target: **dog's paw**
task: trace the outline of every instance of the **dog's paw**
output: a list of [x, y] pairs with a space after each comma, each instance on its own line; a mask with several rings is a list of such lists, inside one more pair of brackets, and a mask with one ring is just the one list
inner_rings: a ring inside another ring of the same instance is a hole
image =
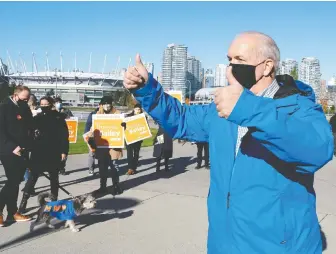
[[46, 225], [49, 227], [47, 228], [54, 229], [55, 229], [55, 226], [50, 224]]
[[74, 233], [76, 233], [80, 231], [81, 230], [77, 228], [73, 228], [70, 230]]

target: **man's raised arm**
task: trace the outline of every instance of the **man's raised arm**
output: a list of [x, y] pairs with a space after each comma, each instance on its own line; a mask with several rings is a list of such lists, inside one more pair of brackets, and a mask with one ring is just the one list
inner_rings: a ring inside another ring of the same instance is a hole
[[162, 86], [153, 78], [152, 74], [148, 73], [146, 69], [142, 63], [139, 54], [136, 57], [136, 66], [129, 68], [124, 77], [124, 86], [131, 91], [137, 101], [141, 104], [144, 109], [171, 137], [193, 141], [208, 141], [207, 122], [210, 106], [182, 106], [178, 100], [167, 94], [163, 90]]

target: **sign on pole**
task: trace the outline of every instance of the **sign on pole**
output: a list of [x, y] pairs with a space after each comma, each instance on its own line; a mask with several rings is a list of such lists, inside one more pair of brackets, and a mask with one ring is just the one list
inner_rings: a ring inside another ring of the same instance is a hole
[[127, 144], [131, 144], [148, 138], [152, 137], [152, 135], [149, 127], [144, 113], [141, 114], [132, 116], [133, 117], [128, 117], [124, 119], [125, 124], [126, 122], [125, 139]]
[[124, 148], [124, 129], [122, 125], [123, 119], [124, 119], [123, 115], [119, 114], [94, 114], [93, 117], [93, 128], [95, 143], [98, 148]]
[[182, 103], [183, 103], [182, 96], [182, 91], [173, 90], [169, 90], [165, 92], [169, 93], [168, 94], [177, 99]]
[[69, 133], [69, 143], [76, 143], [77, 141], [78, 125], [78, 118], [76, 117], [72, 117], [68, 119], [66, 119], [66, 121]]

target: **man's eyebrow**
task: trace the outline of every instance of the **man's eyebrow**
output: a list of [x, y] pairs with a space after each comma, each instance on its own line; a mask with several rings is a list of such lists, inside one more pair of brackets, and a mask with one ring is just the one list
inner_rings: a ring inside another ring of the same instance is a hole
[[[245, 61], [245, 58], [239, 55], [233, 57], [235, 59]], [[231, 57], [227, 55], [228, 60], [232, 60], [232, 58], [232, 57]]]

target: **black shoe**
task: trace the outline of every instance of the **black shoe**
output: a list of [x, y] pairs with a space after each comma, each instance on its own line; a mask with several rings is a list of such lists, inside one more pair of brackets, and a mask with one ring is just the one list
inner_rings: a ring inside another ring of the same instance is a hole
[[123, 191], [120, 186], [119, 184], [114, 184], [112, 187], [112, 194], [113, 196], [122, 194], [123, 192]]
[[205, 165], [205, 169], [209, 170], [210, 169], [210, 165], [206, 164], [208, 165]]
[[65, 169], [61, 169], [59, 172], [60, 175], [66, 175], [66, 173]]
[[198, 165], [194, 168], [197, 169], [201, 169], [201, 167], [202, 166]]

